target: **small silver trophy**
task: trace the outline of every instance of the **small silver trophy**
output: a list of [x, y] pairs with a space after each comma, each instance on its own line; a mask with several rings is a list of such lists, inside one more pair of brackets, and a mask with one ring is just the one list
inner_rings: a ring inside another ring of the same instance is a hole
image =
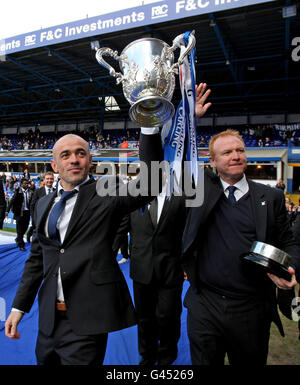
[[289, 267], [292, 260], [291, 256], [285, 252], [271, 245], [261, 242], [255, 241], [252, 245], [250, 251], [246, 253], [241, 256], [243, 260], [257, 265], [261, 267], [260, 268], [287, 280], [290, 281], [292, 277], [288, 270]]
[[[155, 38], [144, 38], [136, 40], [132, 42], [124, 48], [120, 56], [118, 56], [118, 52], [106, 47], [97, 49], [96, 56], [98, 63], [108, 69], [111, 76], [116, 77], [116, 84], [122, 83], [124, 95], [131, 105], [129, 112], [130, 119], [141, 126], [148, 127], [158, 126], [162, 125], [172, 117], [174, 113], [174, 107], [171, 101], [175, 86], [175, 79], [174, 74], [178, 72], [179, 66], [183, 63], [183, 59], [189, 54], [194, 47], [196, 41], [193, 31], [189, 36], [189, 41], [187, 46], [183, 53], [179, 57], [178, 62], [174, 64], [174, 58], [173, 51], [182, 46], [183, 33], [176, 37], [173, 41], [172, 47], [163, 41]], [[116, 72], [114, 68], [103, 59], [105, 55], [113, 57], [118, 62], [122, 72]]]

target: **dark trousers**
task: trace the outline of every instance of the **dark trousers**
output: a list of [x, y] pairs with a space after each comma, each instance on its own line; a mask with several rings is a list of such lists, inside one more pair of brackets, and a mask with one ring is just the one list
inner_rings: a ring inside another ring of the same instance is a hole
[[105, 354], [107, 342], [107, 333], [91, 336], [80, 336], [75, 334], [72, 329], [66, 313], [57, 311], [54, 332], [50, 337], [46, 336], [39, 330], [36, 347], [36, 355], [38, 365], [54, 366], [61, 365], [84, 365], [97, 366], [102, 365]]
[[154, 364], [157, 360], [159, 365], [167, 365], [172, 363], [177, 357], [177, 344], [180, 337], [180, 328], [181, 326], [180, 319], [182, 308], [181, 300], [182, 286], [183, 282], [180, 281], [172, 287], [165, 286], [154, 278], [149, 284], [143, 284], [133, 281], [134, 298], [138, 321], [138, 348], [143, 360]]
[[24, 247], [25, 244], [24, 241], [23, 237], [27, 230], [30, 222], [30, 211], [28, 210], [24, 211], [22, 216], [15, 217], [16, 221], [16, 228], [17, 234], [16, 243], [18, 247]]
[[184, 304], [188, 309], [187, 327], [190, 344], [191, 357], [193, 365], [224, 365], [225, 354], [227, 353], [230, 365], [265, 365], [267, 360], [271, 320], [271, 310], [268, 301], [259, 298], [235, 299], [223, 296], [203, 288], [199, 294], [195, 294], [190, 287], [184, 300]]

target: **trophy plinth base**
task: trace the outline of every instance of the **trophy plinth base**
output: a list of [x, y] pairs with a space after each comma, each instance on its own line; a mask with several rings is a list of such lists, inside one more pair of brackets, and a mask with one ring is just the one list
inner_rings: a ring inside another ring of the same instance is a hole
[[151, 96], [142, 98], [132, 105], [129, 111], [129, 115], [132, 121], [133, 121], [144, 127], [148, 127], [161, 126], [166, 122], [173, 117], [175, 110], [173, 105], [170, 101], [165, 98], [157, 96]]
[[288, 268], [281, 264], [271, 259], [264, 256], [253, 253], [249, 253], [244, 254], [240, 257], [247, 263], [256, 264], [259, 268], [264, 270], [269, 273], [271, 273], [281, 278], [283, 278], [288, 281], [291, 281], [292, 275], [288, 272]]

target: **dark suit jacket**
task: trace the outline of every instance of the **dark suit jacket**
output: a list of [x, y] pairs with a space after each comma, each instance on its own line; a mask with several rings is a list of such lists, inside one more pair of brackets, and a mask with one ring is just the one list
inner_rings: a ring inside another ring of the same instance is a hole
[[[15, 218], [19, 217], [23, 215], [24, 205], [24, 195], [21, 187], [18, 187], [14, 192], [14, 193], [9, 203], [7, 209], [8, 213], [11, 209]], [[32, 201], [33, 192], [32, 190], [28, 188], [28, 201], [29, 208], [30, 210], [31, 199]]]
[[[58, 267], [60, 268], [65, 300], [67, 307], [67, 314], [74, 332], [80, 335], [89, 335], [110, 332], [131, 326], [136, 322], [134, 310], [129, 291], [122, 273], [116, 260], [112, 254], [112, 243], [121, 217], [133, 210], [148, 203], [153, 197], [139, 195], [135, 197], [122, 193], [118, 196], [98, 196], [96, 189], [97, 184], [89, 182], [80, 187], [78, 195], [64, 240], [62, 245], [46, 237], [44, 229], [48, 213], [56, 196], [56, 192], [41, 198], [38, 202], [34, 213], [36, 228], [33, 235], [31, 251], [25, 267], [17, 293], [12, 306], [28, 313], [42, 282], [39, 292], [39, 328], [45, 335], [50, 335], [54, 326]], [[140, 158], [147, 162], [151, 160], [161, 160], [162, 153], [159, 135], [141, 135]], [[128, 190], [128, 184], [119, 188]]]
[[154, 227], [148, 210], [146, 207], [144, 213], [139, 209], [130, 214], [130, 238], [131, 250], [130, 275], [133, 280], [144, 284], [148, 284], [152, 277], [154, 270], [158, 279], [171, 286], [183, 281], [183, 271], [180, 262], [182, 236], [185, 223], [186, 213], [184, 197], [179, 197], [171, 196], [170, 200], [166, 199], [157, 225]]
[[[30, 208], [30, 212], [32, 217], [34, 216], [34, 211], [37, 201], [41, 198], [46, 195], [46, 188], [43, 186], [34, 191], [34, 193], [31, 200]], [[55, 189], [53, 186], [53, 190], [55, 191]]]
[[[249, 186], [249, 191], [255, 220], [257, 241], [268, 243], [285, 251], [293, 257], [292, 263], [296, 269], [296, 276], [299, 280], [300, 266], [300, 249], [296, 244], [291, 231], [286, 214], [285, 201], [284, 195], [281, 190], [248, 180]], [[197, 255], [198, 241], [201, 245], [201, 235], [206, 224], [207, 220], [223, 193], [223, 189], [219, 178], [209, 170], [206, 170], [204, 181], [204, 203], [202, 206], [190, 209], [188, 216], [183, 238], [183, 254], [182, 259], [183, 267], [186, 272], [191, 285], [196, 290], [200, 289], [197, 280], [197, 258], [201, 258], [201, 255]], [[277, 311], [275, 312], [276, 299], [275, 298], [275, 285], [269, 279], [270, 299], [274, 304], [274, 320], [282, 332], [282, 326]]]

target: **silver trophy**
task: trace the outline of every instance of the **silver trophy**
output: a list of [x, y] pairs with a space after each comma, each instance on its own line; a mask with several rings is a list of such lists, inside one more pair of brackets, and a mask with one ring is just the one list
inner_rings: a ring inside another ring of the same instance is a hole
[[271, 245], [267, 244], [263, 242], [255, 241], [252, 245], [250, 251], [247, 253], [245, 253], [241, 256], [243, 260], [248, 262], [253, 263], [260, 267], [260, 269], [266, 270], [266, 271], [276, 275], [289, 281], [291, 280], [291, 275], [288, 270], [289, 267], [292, 260], [291, 256], [285, 252]]
[[[189, 36], [189, 41], [187, 47], [181, 54], [177, 63], [174, 64], [174, 57], [173, 52], [178, 48], [182, 46], [183, 34], [176, 37], [173, 41], [172, 47], [163, 41], [155, 38], [144, 38], [134, 41], [125, 47], [119, 57], [118, 52], [106, 47], [97, 49], [96, 56], [98, 63], [108, 69], [111, 76], [116, 77], [116, 84], [122, 83], [124, 95], [131, 105], [129, 112], [130, 119], [141, 126], [148, 127], [158, 126], [162, 125], [172, 117], [174, 113], [174, 107], [171, 101], [175, 86], [175, 79], [174, 74], [178, 72], [178, 68], [183, 62], [185, 56], [189, 54], [194, 47], [196, 41], [193, 31]], [[118, 62], [122, 72], [116, 72], [114, 68], [103, 59], [104, 55], [113, 57]]]

